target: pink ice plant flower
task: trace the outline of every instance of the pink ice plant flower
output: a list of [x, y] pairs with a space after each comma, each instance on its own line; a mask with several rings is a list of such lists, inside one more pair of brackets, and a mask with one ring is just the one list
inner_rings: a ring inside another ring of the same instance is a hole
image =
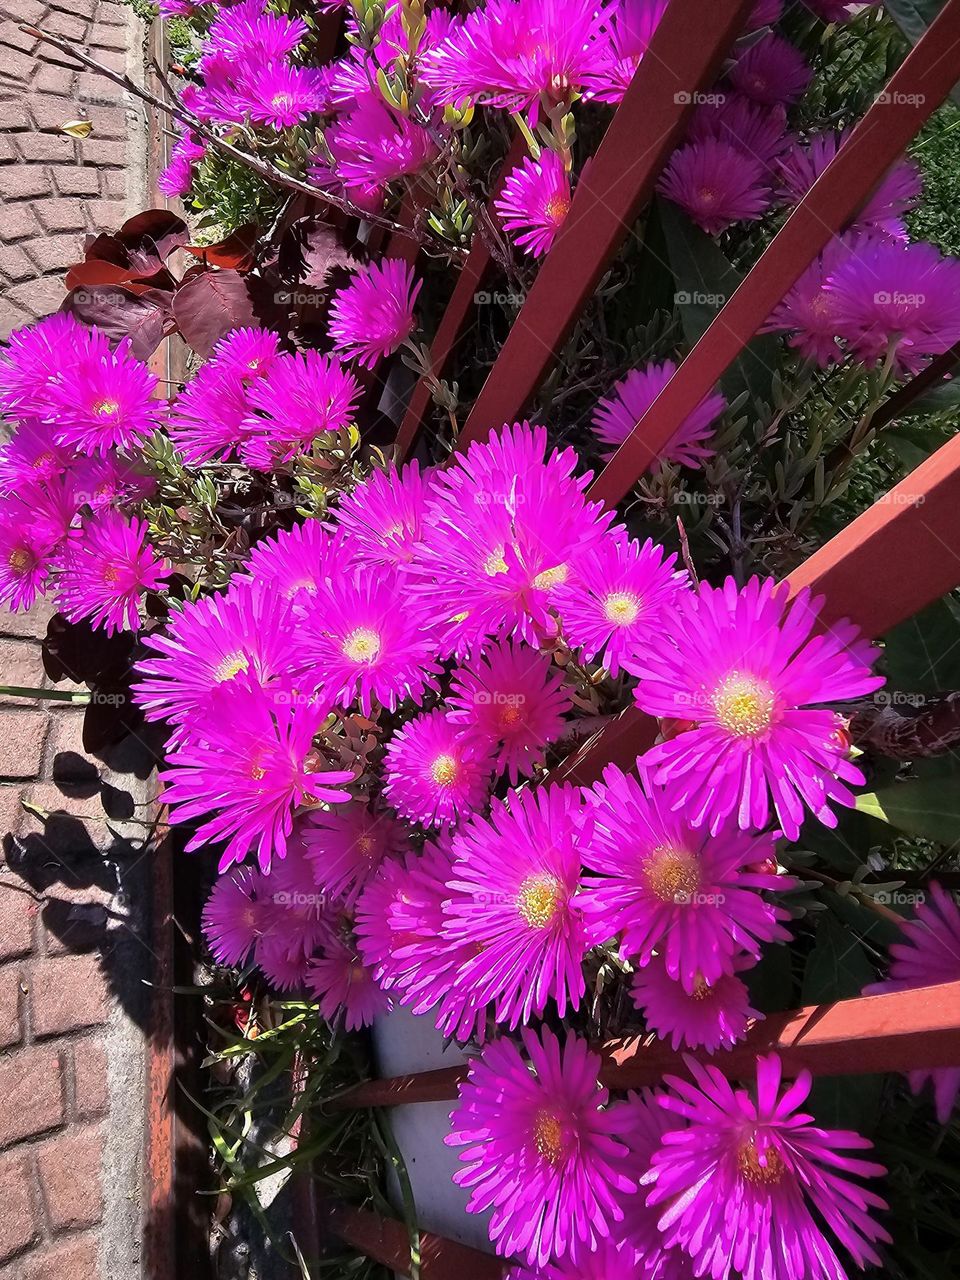
[[459, 1103], [451, 1114], [452, 1132], [444, 1139], [449, 1146], [466, 1148], [458, 1155], [464, 1166], [453, 1179], [471, 1192], [467, 1212], [480, 1213], [492, 1209], [487, 1231], [499, 1255], [520, 1257], [531, 1267], [569, 1260], [576, 1266], [586, 1261], [611, 1234], [624, 1215], [623, 1203], [636, 1186], [622, 1169], [627, 1150], [620, 1138], [615, 1109], [608, 1106], [608, 1091], [598, 1085], [600, 1057], [569, 1030], [563, 1043], [545, 1025], [539, 1034], [529, 1027], [521, 1028], [521, 1043], [505, 1037], [492, 1041], [470, 1064], [468, 1079], [459, 1086]]
[[854, 797], [847, 784], [863, 784], [863, 773], [850, 763], [840, 715], [823, 705], [863, 697], [884, 683], [870, 668], [880, 654], [849, 621], [841, 620], [819, 630], [823, 600], [803, 588], [789, 603], [790, 586], [754, 577], [740, 590], [731, 577], [719, 589], [705, 585], [677, 602], [669, 633], [652, 636], [644, 651], [627, 662], [627, 670], [641, 678], [634, 695], [642, 709], [661, 718], [691, 721], [696, 726], [650, 749], [643, 758], [659, 785], [670, 785], [671, 803], [695, 826], [706, 824], [716, 834], [732, 814], [742, 830], [761, 830], [775, 819], [789, 839], [797, 839], [805, 808], [828, 827], [837, 825], [831, 805], [853, 806]]
[[60, 479], [76, 461], [73, 451], [55, 442], [50, 425], [35, 417], [25, 417], [19, 421], [15, 430], [8, 440], [0, 446], [0, 490], [24, 497], [36, 486]]
[[319, 519], [312, 518], [287, 530], [282, 530], [258, 543], [253, 547], [246, 566], [252, 579], [287, 603], [298, 623], [310, 609], [311, 600], [341, 567], [346, 555], [344, 540], [325, 526]]
[[567, 714], [572, 710], [572, 697], [559, 670], [552, 665], [549, 658], [532, 648], [508, 640], [487, 647], [481, 657], [454, 672], [447, 702], [447, 717], [452, 723], [473, 734], [495, 751], [495, 766], [498, 773], [506, 774], [514, 786], [522, 776], [532, 776], [543, 761], [545, 748], [562, 734]]
[[524, 423], [507, 426], [455, 457], [454, 464], [436, 477], [424, 517], [424, 536], [411, 569], [410, 591], [436, 619], [441, 630], [443, 650], [462, 655], [490, 637], [510, 637], [534, 645], [556, 628], [550, 612], [552, 594], [604, 540], [613, 515], [582, 496], [591, 475], [575, 476], [578, 457], [572, 448], [548, 451], [546, 429]]
[[[915, 207], [922, 189], [922, 180], [919, 168], [914, 161], [907, 159], [899, 162], [889, 171], [866, 203], [858, 212], [850, 226], [850, 230], [880, 234], [899, 241], [906, 241], [908, 236], [903, 217]], [[809, 138], [805, 144], [796, 142], [778, 160], [778, 172], [784, 191], [793, 202], [801, 200], [838, 153], [848, 136], [846, 132], [825, 132]]]
[[234, 101], [238, 112], [255, 123], [278, 131], [302, 124], [312, 115], [318, 114], [324, 107], [321, 76], [318, 69], [284, 63], [268, 63], [258, 66], [247, 63], [239, 79]]
[[352, 908], [362, 889], [375, 874], [382, 863], [403, 851], [406, 845], [402, 827], [389, 813], [372, 809], [359, 802], [312, 814], [303, 825], [302, 836], [306, 859], [316, 883], [330, 898], [343, 900], [348, 909]]
[[447, 934], [453, 943], [474, 943], [476, 953], [461, 966], [457, 982], [471, 988], [479, 1001], [493, 1003], [495, 1020], [513, 1028], [543, 1014], [549, 1000], [555, 1001], [560, 1018], [580, 1004], [585, 991], [582, 961], [593, 939], [584, 911], [585, 902], [580, 893], [581, 851], [578, 838], [583, 804], [574, 787], [552, 786], [510, 792], [506, 800], [494, 799], [488, 820], [478, 816], [455, 832], [452, 844], [454, 860], [449, 886], [458, 896], [444, 906], [448, 921]]
[[608, 51], [610, 6], [590, 0], [490, 0], [472, 13], [423, 59], [422, 75], [438, 102], [459, 105], [469, 101], [491, 104], [507, 111], [526, 111], [533, 123], [538, 117], [541, 98], [552, 104], [570, 101], [574, 93], [603, 73]]
[[254, 458], [257, 465], [268, 470], [275, 461], [288, 461], [300, 451], [308, 448], [319, 435], [343, 431], [350, 425], [361, 395], [360, 383], [338, 361], [313, 350], [281, 355], [272, 363], [264, 376], [257, 379], [247, 390], [250, 407], [255, 411], [245, 424], [252, 436], [259, 437], [263, 448]]
[[443, 710], [437, 709], [410, 720], [395, 734], [385, 750], [385, 799], [407, 820], [427, 826], [450, 827], [485, 804], [492, 784], [493, 758], [488, 745], [449, 722]]
[[438, 155], [438, 147], [429, 130], [410, 118], [388, 108], [381, 98], [368, 94], [350, 111], [340, 116], [325, 130], [325, 137], [335, 161], [335, 175], [350, 190], [370, 191], [398, 179], [418, 173]]
[[845, 356], [838, 340], [839, 324], [839, 310], [833, 293], [827, 286], [839, 266], [851, 253], [851, 243], [835, 237], [803, 273], [777, 306], [760, 332], [787, 332], [787, 345], [797, 350], [804, 359], [812, 361], [822, 368], [842, 361]]
[[780, 104], [769, 106], [757, 104], [737, 93], [726, 93], [719, 96], [721, 101], [702, 103], [696, 107], [691, 116], [686, 135], [688, 143], [698, 143], [710, 139], [715, 139], [729, 144], [761, 164], [767, 172], [775, 160], [791, 142], [786, 131], [787, 120], [786, 109]]
[[604, 102], [618, 103], [623, 99], [638, 67], [648, 49], [654, 33], [668, 6], [669, 0], [620, 0], [611, 10], [608, 29], [608, 41], [600, 41], [598, 66], [584, 77], [588, 97]]
[[[635, 426], [651, 406], [678, 369], [674, 361], [665, 360], [659, 363], [653, 362], [631, 371], [597, 404], [592, 423], [592, 429], [600, 441], [610, 447], [605, 456], [608, 460], [631, 434]], [[710, 445], [718, 419], [726, 407], [725, 398], [716, 391], [703, 398], [700, 403], [682, 422], [664, 448], [659, 459], [651, 459], [658, 471], [660, 462], [697, 469], [716, 452]]]
[[[896, 991], [908, 991], [932, 985], [960, 980], [960, 910], [954, 897], [938, 884], [932, 883], [926, 900], [920, 903], [913, 918], [904, 922], [900, 928], [904, 939], [891, 945], [889, 970], [886, 980], [864, 988], [865, 996]], [[937, 1119], [943, 1125], [948, 1123], [960, 1089], [960, 1066], [929, 1070], [918, 1069], [907, 1074], [913, 1093], [919, 1093], [929, 1081], [933, 1086]]]
[[274, 857], [284, 858], [293, 828], [294, 811], [299, 807], [346, 802], [351, 796], [345, 785], [353, 781], [354, 773], [341, 770], [319, 770], [313, 739], [326, 717], [326, 708], [313, 703], [295, 705], [290, 699], [279, 699], [258, 686], [238, 679], [220, 690], [202, 721], [196, 724], [160, 777], [173, 823], [190, 823], [195, 831], [186, 846], [188, 852], [212, 842], [226, 842], [219, 866], [222, 872], [254, 850], [261, 869], [268, 872]]
[[189, 190], [192, 184], [194, 166], [206, 156], [207, 142], [186, 127], [171, 150], [169, 162], [157, 178], [157, 187], [161, 194], [170, 199], [182, 198]]
[[782, 1068], [778, 1056], [758, 1056], [756, 1090], [734, 1088], [717, 1068], [686, 1059], [692, 1082], [668, 1075], [664, 1081], [672, 1091], [660, 1097], [659, 1105], [689, 1125], [666, 1132], [643, 1183], [649, 1185], [648, 1204], [661, 1207], [659, 1226], [668, 1247], [679, 1245], [694, 1257], [696, 1274], [722, 1280], [735, 1275], [745, 1280], [840, 1280], [846, 1272], [822, 1223], [861, 1268], [882, 1263], [875, 1245], [891, 1238], [873, 1215], [888, 1206], [878, 1195], [860, 1185], [858, 1179], [884, 1176], [886, 1169], [857, 1155], [873, 1145], [855, 1132], [819, 1129], [810, 1115], [798, 1110], [811, 1092], [811, 1074], [803, 1070], [792, 1084], [781, 1090]]
[[423, 535], [423, 520], [431, 481], [428, 473], [422, 472], [418, 462], [414, 461], [402, 467], [386, 471], [374, 470], [348, 494], [341, 496], [337, 509], [338, 525], [344, 535], [344, 549], [354, 561], [395, 571], [407, 567], [414, 560], [416, 544]]
[[594, 555], [583, 562], [575, 576], [556, 589], [553, 601], [561, 622], [564, 638], [589, 662], [598, 661], [615, 677], [621, 672], [624, 661], [643, 646], [648, 632], [666, 625], [678, 594], [691, 589], [687, 572], [675, 570], [676, 555], [667, 556], [662, 548], [648, 539], [643, 544], [631, 539], [611, 538], [603, 543]]
[[51, 571], [64, 536], [60, 527], [36, 507], [35, 503], [11, 494], [0, 499], [0, 602], [14, 612], [30, 610], [38, 596], [44, 595], [49, 584]]
[[812, 76], [812, 70], [799, 50], [782, 37], [773, 33], [768, 33], [745, 49], [737, 58], [728, 74], [730, 82], [736, 90], [745, 96], [764, 105], [789, 104], [797, 102], [807, 90]]
[[960, 340], [960, 260], [944, 257], [932, 243], [901, 244], [881, 237], [858, 242], [853, 251], [841, 261], [825, 285], [841, 337], [845, 339], [856, 359], [872, 366], [892, 357], [896, 370], [912, 374], [920, 370], [930, 357], [944, 352]]
[[438, 663], [438, 640], [427, 615], [411, 602], [400, 581], [387, 575], [378, 577], [357, 567], [334, 574], [307, 599], [297, 638], [300, 666], [306, 677], [316, 680], [332, 704], [347, 710], [355, 701], [365, 715], [370, 715], [375, 702], [392, 711], [406, 698], [420, 706], [427, 691], [435, 688], [441, 669]]
[[391, 1006], [391, 1000], [381, 989], [354, 949], [335, 937], [323, 948], [323, 954], [309, 963], [306, 982], [309, 990], [318, 1001], [321, 1016], [330, 1024], [342, 1016], [344, 1029], [349, 1031], [371, 1026], [378, 1015], [388, 1012]]
[[269, 894], [266, 880], [255, 867], [241, 866], [232, 869], [217, 879], [204, 907], [202, 915], [202, 929], [209, 948], [218, 963], [238, 968], [243, 967], [250, 958], [256, 943], [264, 931], [269, 910]]
[[782, 924], [790, 915], [762, 895], [794, 884], [761, 867], [769, 862], [775, 869], [775, 833], [742, 832], [729, 823], [715, 834], [690, 826], [688, 815], [675, 812], [676, 791], [656, 786], [649, 770], [638, 761], [637, 774], [626, 775], [611, 764], [591, 794], [580, 842], [584, 866], [592, 874], [583, 881], [583, 907], [598, 938], [620, 936], [622, 952], [645, 966], [655, 952], [660, 955], [669, 977], [691, 994], [733, 972], [736, 958], [746, 952], [756, 963], [765, 944], [790, 940]]
[[[670, 976], [661, 957], [652, 958], [634, 973], [630, 991], [634, 1004], [643, 1014], [646, 1026], [661, 1039], [668, 1040], [674, 1050], [702, 1048], [712, 1054], [731, 1047], [745, 1036], [751, 1021], [763, 1017], [751, 1007], [747, 986], [735, 972], [725, 973], [712, 984], [698, 978], [691, 993]], [[753, 964], [752, 956], [734, 961], [734, 970]]]
[[122, 630], [138, 631], [142, 621], [142, 598], [145, 592], [159, 590], [170, 569], [156, 554], [148, 539], [148, 524], [142, 520], [129, 518], [118, 511], [107, 509], [84, 520], [80, 528], [72, 530], [61, 553], [61, 566], [56, 585], [59, 609], [71, 622], [86, 621], [94, 628], [103, 628], [109, 635]]
[[164, 402], [154, 398], [157, 381], [144, 362], [132, 357], [130, 339], [123, 339], [113, 350], [102, 333], [96, 332], [77, 359], [67, 362], [50, 384], [46, 416], [51, 423], [54, 439], [60, 444], [86, 454], [104, 454], [116, 448], [130, 448], [140, 444], [158, 428], [163, 415]]
[[770, 207], [773, 196], [764, 164], [730, 142], [715, 138], [707, 138], [701, 142], [688, 143], [674, 151], [657, 184], [658, 192], [683, 210], [694, 223], [712, 237], [719, 234], [735, 223], [755, 221]]
[[352, 358], [370, 370], [384, 357], [394, 353], [415, 329], [414, 307], [422, 282], [414, 278], [413, 268], [398, 258], [386, 258], [358, 270], [351, 281], [333, 296], [330, 311], [329, 333], [335, 350], [344, 358]]
[[43, 420], [50, 415], [52, 383], [69, 369], [86, 358], [100, 332], [82, 324], [69, 312], [57, 312], [35, 323], [13, 331], [0, 355], [0, 411], [9, 417], [22, 419], [28, 417]]
[[205, 719], [219, 690], [239, 679], [289, 695], [294, 687], [295, 650], [287, 609], [280, 595], [248, 579], [235, 577], [223, 595], [208, 595], [173, 610], [166, 628], [143, 637], [148, 654], [137, 665], [138, 682], [133, 685], [133, 696], [148, 720], [162, 720], [189, 728]]
[[538, 160], [528, 157], [512, 170], [504, 183], [501, 194], [494, 200], [494, 206], [505, 230], [512, 233], [517, 246], [534, 258], [543, 257], [552, 246], [570, 208], [572, 196], [570, 181], [561, 158], [553, 150], [543, 149]]

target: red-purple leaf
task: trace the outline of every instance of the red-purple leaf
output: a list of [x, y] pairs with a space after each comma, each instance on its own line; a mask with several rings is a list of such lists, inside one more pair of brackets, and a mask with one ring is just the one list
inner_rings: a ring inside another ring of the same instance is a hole
[[200, 355], [205, 358], [209, 356], [216, 342], [229, 331], [238, 327], [259, 325], [254, 299], [254, 289], [248, 286], [248, 279], [234, 270], [204, 271], [181, 286], [174, 297], [173, 312], [180, 332], [186, 342]]
[[119, 239], [131, 252], [148, 250], [157, 253], [162, 261], [178, 247], [186, 244], [189, 239], [189, 233], [185, 222], [170, 211], [161, 209], [151, 209], [140, 213], [124, 222], [118, 234]]
[[184, 249], [199, 260], [213, 266], [245, 272], [250, 270], [253, 266], [258, 237], [258, 229], [256, 224], [246, 224], [218, 243], [207, 246], [184, 245]]
[[128, 288], [118, 285], [99, 284], [71, 290], [60, 309], [70, 312], [86, 324], [95, 325], [111, 339], [118, 341], [129, 336], [133, 355], [140, 359], [146, 359], [156, 350], [165, 335], [170, 317], [168, 293], [157, 289], [150, 289], [139, 295]]
[[278, 259], [278, 270], [286, 282], [303, 284], [322, 290], [335, 268], [352, 268], [360, 265], [343, 243], [341, 230], [315, 215], [311, 215], [293, 222], [281, 241]]

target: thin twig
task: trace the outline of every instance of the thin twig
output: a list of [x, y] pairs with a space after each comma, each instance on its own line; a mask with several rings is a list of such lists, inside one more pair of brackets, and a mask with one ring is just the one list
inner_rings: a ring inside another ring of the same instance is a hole
[[[128, 77], [101, 64], [65, 40], [28, 25], [21, 25], [20, 31], [52, 46], [90, 70], [110, 80], [123, 89], [184, 124], [192, 131], [204, 138], [218, 150], [252, 170], [267, 181], [341, 209], [350, 215], [383, 227], [392, 232], [420, 242], [422, 238], [414, 230], [388, 218], [361, 210], [351, 202], [324, 189], [315, 187], [244, 151], [221, 138], [184, 107], [166, 102]], [[161, 72], [161, 82], [170, 91]]]

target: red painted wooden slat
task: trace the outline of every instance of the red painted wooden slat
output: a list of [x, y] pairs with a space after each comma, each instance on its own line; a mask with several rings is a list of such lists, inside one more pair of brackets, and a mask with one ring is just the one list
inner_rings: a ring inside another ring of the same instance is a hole
[[685, 359], [678, 370], [591, 487], [590, 496], [611, 506], [618, 502], [658, 456], [676, 428], [712, 388], [833, 234], [847, 225], [884, 174], [954, 86], [960, 70], [960, 0], [949, 0], [891, 79], [885, 91], [856, 126], [850, 138], [783, 225], [777, 235]]
[[960, 584], [960, 435], [954, 437], [789, 575], [788, 580], [794, 593], [806, 585], [827, 596], [822, 617], [828, 622], [849, 616], [870, 637], [881, 635]]
[[[405, 1225], [372, 1212], [336, 1204], [328, 1210], [329, 1225], [334, 1233], [359, 1252], [401, 1275], [410, 1274], [410, 1242]], [[420, 1280], [502, 1280], [507, 1264], [494, 1256], [433, 1233], [420, 1232]]]
[[[467, 320], [476, 306], [475, 295], [491, 267], [491, 255], [483, 236], [475, 231], [468, 256], [458, 276], [453, 292], [436, 331], [430, 351], [430, 364], [436, 379], [442, 378], [460, 340]], [[414, 389], [396, 440], [397, 458], [400, 462], [408, 455], [416, 440], [431, 402], [431, 391], [426, 379], [420, 379]], [[509, 172], [528, 154], [525, 140], [518, 133], [504, 162], [491, 196], [497, 197]], [[491, 218], [495, 218], [491, 200], [489, 210]]]
[[[756, 1055], [773, 1051], [780, 1055], [787, 1077], [806, 1069], [816, 1076], [856, 1075], [865, 1072], [903, 1072], [914, 1069], [960, 1066], [960, 980], [915, 990], [839, 1001], [772, 1015], [753, 1025], [745, 1040], [729, 1051], [714, 1055], [692, 1054], [697, 1060], [708, 1060], [732, 1080], [752, 1077]], [[687, 1074], [682, 1056], [662, 1040], [647, 1045], [640, 1037], [627, 1037], [598, 1045], [604, 1057], [600, 1081], [610, 1089], [623, 1090], [657, 1084], [665, 1074]], [[459, 1066], [403, 1077], [365, 1082], [337, 1100], [340, 1107], [380, 1106], [456, 1099], [458, 1082], [465, 1078], [467, 1067]]]
[[553, 361], [576, 319], [650, 197], [661, 168], [681, 136], [694, 93], [711, 85], [729, 48], [753, 7], [749, 0], [672, 0], [588, 169], [580, 177], [568, 216], [532, 287], [460, 435], [460, 449], [503, 424], [518, 419]]

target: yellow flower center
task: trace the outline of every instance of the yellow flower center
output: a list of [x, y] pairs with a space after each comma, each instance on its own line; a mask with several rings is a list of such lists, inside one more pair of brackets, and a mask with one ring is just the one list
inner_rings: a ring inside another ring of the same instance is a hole
[[662, 901], [679, 904], [688, 903], [700, 887], [700, 867], [697, 857], [686, 850], [665, 846], [654, 848], [644, 871], [646, 883], [651, 893]]
[[604, 615], [609, 622], [619, 626], [624, 626], [632, 624], [640, 613], [640, 601], [634, 594], [625, 592], [614, 592], [607, 596], [604, 602]]
[[359, 837], [356, 842], [357, 849], [361, 856], [369, 859], [373, 856], [376, 850], [377, 843], [374, 837], [369, 834], [364, 834]]
[[94, 404], [93, 411], [98, 417], [111, 417], [116, 415], [119, 410], [119, 406], [118, 402], [114, 400], [104, 399]]
[[249, 770], [249, 776], [256, 781], [262, 780], [266, 775], [266, 771], [260, 762], [259, 756], [250, 761]]
[[49, 451], [37, 455], [32, 465], [35, 470], [39, 470], [54, 462], [53, 454]]
[[523, 717], [519, 704], [509, 703], [500, 706], [498, 710], [498, 720], [500, 728], [506, 730], [515, 728], [522, 723]]
[[539, 1154], [552, 1166], [559, 1164], [563, 1155], [563, 1126], [559, 1118], [553, 1113], [547, 1110], [540, 1110], [535, 1117], [534, 1126], [534, 1141]]
[[827, 320], [832, 319], [832, 310], [830, 298], [822, 289], [809, 303], [809, 310], [816, 319], [821, 320]]
[[28, 550], [22, 547], [15, 547], [9, 554], [8, 561], [10, 568], [17, 574], [23, 574], [32, 566], [33, 558]]
[[700, 1001], [706, 998], [710, 993], [712, 989], [706, 981], [704, 977], [700, 972], [695, 977], [693, 990], [691, 994], [693, 999]]
[[569, 570], [567, 564], [561, 564], [553, 568], [543, 571], [534, 578], [533, 583], [534, 588], [541, 590], [548, 590], [563, 583], [567, 580]]
[[717, 720], [728, 732], [737, 737], [756, 737], [767, 731], [773, 720], [775, 697], [773, 691], [767, 683], [748, 674], [733, 671], [722, 680], [713, 695], [712, 702]]
[[570, 209], [571, 199], [560, 192], [549, 199], [545, 207], [545, 214], [546, 220], [558, 226], [562, 223]]
[[489, 576], [495, 576], [507, 572], [507, 565], [504, 558], [504, 548], [500, 547], [493, 550], [487, 557], [483, 563], [484, 572]]
[[698, 194], [701, 205], [709, 206], [716, 203], [718, 196], [716, 191], [711, 188], [704, 187], [699, 189]]
[[552, 875], [545, 873], [528, 876], [522, 884], [518, 893], [517, 906], [520, 915], [529, 926], [538, 929], [545, 929], [550, 925], [557, 913], [563, 899], [563, 891], [560, 882]]
[[775, 1147], [767, 1146], [762, 1154], [758, 1151], [755, 1136], [749, 1139], [740, 1146], [737, 1157], [738, 1170], [742, 1178], [755, 1186], [774, 1186], [780, 1182], [786, 1170], [784, 1161]]
[[214, 671], [214, 677], [217, 682], [226, 682], [242, 672], [247, 672], [249, 665], [249, 661], [246, 655], [239, 651], [224, 658]]
[[342, 653], [352, 661], [358, 663], [371, 663], [378, 657], [381, 647], [381, 639], [378, 633], [368, 628], [361, 627], [356, 629], [349, 635], [344, 643]]
[[451, 754], [445, 753], [437, 756], [433, 761], [430, 768], [430, 773], [433, 780], [437, 785], [445, 787], [452, 785], [458, 776], [459, 768], [457, 759]]

